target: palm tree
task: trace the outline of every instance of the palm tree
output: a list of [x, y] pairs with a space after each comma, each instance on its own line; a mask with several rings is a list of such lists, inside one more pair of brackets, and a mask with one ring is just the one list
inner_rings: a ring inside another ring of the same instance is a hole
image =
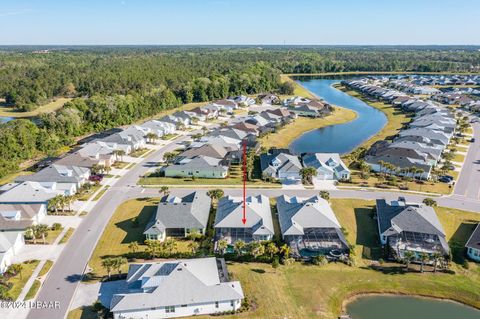
[[171, 255], [175, 250], [177, 245], [176, 241], [172, 238], [169, 238], [162, 243], [164, 248], [164, 249], [168, 255]]
[[312, 184], [312, 178], [318, 174], [317, 170], [313, 167], [305, 167], [301, 169], [300, 170], [300, 174], [302, 178], [302, 182], [306, 183], [307, 184]]
[[274, 256], [279, 250], [277, 246], [272, 242], [270, 242], [266, 245], [265, 249], [266, 253], [270, 255], [270, 258], [273, 258], [273, 254]]
[[219, 199], [224, 196], [224, 191], [221, 189], [212, 189], [207, 192], [207, 195], [211, 198], [212, 202], [215, 202], [215, 204], [218, 200]]
[[162, 252], [163, 248], [160, 241], [156, 240], [146, 240], [145, 243], [147, 246], [147, 251], [151, 258], [156, 258]]
[[434, 262], [434, 273], [436, 273], [438, 264], [438, 261], [443, 257], [441, 253], [437, 252], [436, 252], [431, 255], [433, 256], [431, 256]]
[[111, 274], [112, 268], [114, 268], [114, 262], [113, 258], [107, 258], [103, 260], [102, 261], [102, 267], [106, 270], [108, 274], [108, 278], [110, 278]]
[[137, 252], [139, 248], [138, 242], [136, 241], [132, 242], [128, 245], [128, 247], [131, 253], [133, 253], [133, 254]]
[[424, 270], [424, 266], [425, 262], [429, 260], [430, 258], [431, 257], [427, 254], [422, 252], [419, 256], [420, 257], [421, 265], [421, 266], [420, 270], [422, 274]]
[[113, 263], [112, 267], [116, 269], [119, 275], [121, 274], [121, 267], [126, 264], [127, 264], [127, 259], [124, 257], [116, 257], [118, 258], [114, 258], [112, 262]]
[[12, 264], [9, 268], [14, 274], [18, 274], [20, 275], [20, 279], [22, 279], [22, 275], [23, 265], [21, 264]]
[[150, 132], [146, 134], [147, 141], [150, 141], [150, 143], [155, 144], [157, 139], [159, 138], [158, 135], [152, 132]]
[[70, 211], [71, 213], [72, 209], [71, 206], [74, 201], [75, 201], [75, 197], [72, 195], [67, 195], [69, 196], [64, 196], [64, 200], [67, 207], [68, 207], [68, 211]]
[[192, 254], [196, 254], [196, 251], [197, 253], [199, 246], [200, 248], [200, 244], [197, 242], [193, 241], [189, 243], [188, 246], [190, 249], [192, 253]]
[[319, 194], [321, 198], [327, 201], [329, 201], [330, 197], [330, 195], [328, 191], [325, 190], [321, 190]]
[[223, 239], [220, 239], [217, 243], [217, 248], [220, 252], [223, 255], [225, 252], [228, 246], [228, 244], [227, 240]]
[[379, 167], [379, 171], [380, 175], [382, 175], [382, 171], [385, 166], [386, 162], [382, 160], [379, 160], [378, 163]]
[[280, 253], [283, 254], [284, 258], [287, 259], [289, 258], [290, 254], [290, 248], [287, 244], [283, 244], [285, 245], [282, 245], [280, 249]]
[[120, 161], [123, 162], [123, 156], [127, 154], [126, 153], [125, 150], [121, 149], [117, 149], [113, 151], [113, 154], [117, 156], [118, 157], [120, 157]]
[[41, 237], [43, 241], [43, 244], [46, 244], [46, 236], [48, 233], [49, 228], [47, 225], [43, 224], [39, 224], [31, 226], [31, 229], [33, 237], [34, 242], [36, 245], [36, 239], [40, 238]]
[[255, 242], [251, 242], [248, 246], [250, 252], [254, 259], [258, 259], [257, 258], [265, 253], [265, 246], [261, 243], [257, 241], [253, 241]]
[[167, 164], [170, 163], [176, 158], [177, 154], [173, 152], [166, 152], [165, 154], [164, 152], [163, 158], [164, 160]]
[[50, 211], [54, 210], [55, 212], [55, 214], [58, 210], [59, 205], [60, 201], [63, 196], [61, 195], [56, 195], [56, 196], [49, 200], [48, 203], [48, 208]]
[[405, 263], [407, 271], [409, 270], [409, 266], [412, 261], [413, 261], [415, 257], [415, 253], [414, 253], [410, 251], [405, 251], [403, 255], [403, 262]]
[[243, 240], [239, 239], [234, 243], [234, 249], [238, 256], [242, 255], [243, 251], [244, 247], [245, 249], [246, 244]]
[[159, 191], [159, 194], [162, 196], [168, 196], [170, 193], [169, 187], [167, 186], [162, 186]]

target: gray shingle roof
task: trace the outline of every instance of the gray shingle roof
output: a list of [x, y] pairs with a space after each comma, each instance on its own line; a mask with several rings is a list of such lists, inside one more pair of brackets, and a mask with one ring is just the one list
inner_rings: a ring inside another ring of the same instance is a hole
[[277, 208], [282, 235], [304, 235], [304, 228], [333, 228], [340, 229], [341, 227], [335, 215], [327, 201], [318, 196], [314, 196], [309, 198], [290, 197], [285, 195], [283, 195], [277, 198]]
[[144, 234], [156, 234], [168, 228], [206, 228], [208, 221], [211, 203], [210, 197], [203, 191], [196, 191], [181, 198], [170, 195], [162, 198], [157, 208], [156, 212], [152, 217], [145, 229]]
[[445, 233], [441, 224], [433, 208], [422, 204], [404, 204], [400, 201], [389, 204], [383, 199], [376, 200], [377, 208], [377, 216], [381, 234], [388, 230], [393, 226], [399, 232], [404, 231], [421, 233], [426, 234], [434, 234], [440, 237], [445, 237]]

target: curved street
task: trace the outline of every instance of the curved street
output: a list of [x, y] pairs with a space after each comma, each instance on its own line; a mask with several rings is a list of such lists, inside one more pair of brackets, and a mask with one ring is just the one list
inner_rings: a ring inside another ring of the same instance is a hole
[[[49, 309], [31, 309], [28, 314], [28, 319], [60, 319], [66, 317], [77, 288], [86, 268], [91, 255], [109, 220], [119, 205], [126, 200], [130, 198], [159, 196], [158, 189], [152, 188], [144, 188], [137, 186], [138, 178], [153, 168], [151, 163], [161, 161], [164, 153], [172, 151], [178, 147], [178, 143], [187, 140], [188, 136], [181, 136], [152, 153], [132, 168], [109, 188], [84, 219], [71, 238], [52, 268], [41, 289], [36, 300], [42, 302], [58, 302], [60, 308], [53, 312]], [[476, 212], [480, 211], [480, 200], [479, 196], [480, 180], [480, 123], [474, 123], [474, 129], [476, 142], [471, 144], [459, 180], [456, 185], [453, 195], [434, 198], [440, 206]], [[370, 200], [379, 198], [392, 199], [402, 196], [411, 201], [421, 202], [427, 196], [420, 194], [371, 190], [340, 189], [330, 191], [331, 198], [354, 198]], [[271, 197], [283, 194], [291, 195], [308, 196], [318, 193], [318, 190], [250, 189], [247, 193], [252, 194], [261, 193]], [[242, 190], [238, 188], [225, 188], [225, 195], [241, 195]], [[172, 194], [182, 194], [192, 192], [193, 188], [178, 188], [170, 190]]]

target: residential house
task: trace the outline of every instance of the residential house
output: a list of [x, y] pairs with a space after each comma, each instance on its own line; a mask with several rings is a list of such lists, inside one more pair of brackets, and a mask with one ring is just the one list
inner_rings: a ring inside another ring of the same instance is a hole
[[237, 104], [234, 100], [228, 99], [219, 99], [221, 100], [216, 100], [211, 103], [215, 105], [216, 105], [223, 109], [228, 113], [232, 113], [234, 111], [232, 110], [238, 109], [238, 105]]
[[6, 232], [0, 232], [0, 274], [3, 274], [13, 262], [13, 258], [19, 251], [24, 244], [24, 237], [22, 231], [10, 231]]
[[72, 166], [53, 164], [32, 175], [22, 175], [15, 178], [15, 182], [19, 183], [28, 181], [33, 182], [37, 182], [41, 185], [49, 187], [51, 184], [56, 183], [58, 188], [67, 189], [73, 189], [75, 194], [79, 190], [81, 186], [87, 182], [90, 176], [90, 169], [84, 167]]
[[244, 296], [240, 281], [229, 281], [227, 268], [224, 261], [213, 257], [203, 258], [165, 261], [153, 263], [131, 264], [125, 282], [126, 290], [112, 296], [110, 308], [114, 319], [172, 318], [222, 313], [239, 310]]
[[228, 173], [228, 167], [224, 164], [222, 159], [214, 158], [206, 156], [200, 155], [193, 158], [187, 158], [176, 164], [167, 166], [162, 169], [166, 177], [186, 177], [209, 178], [226, 178]]
[[265, 93], [267, 94], [261, 94], [258, 96], [258, 100], [259, 100], [261, 105], [264, 106], [269, 106], [273, 105], [278, 104], [280, 103], [280, 99], [277, 95], [269, 93]]
[[230, 149], [228, 149], [223, 146], [215, 144], [205, 144], [198, 147], [190, 148], [183, 152], [178, 155], [175, 161], [176, 163], [181, 162], [187, 159], [193, 158], [199, 156], [205, 156], [220, 159], [224, 159]]
[[467, 249], [467, 254], [469, 258], [477, 262], [480, 262], [480, 224], [478, 224], [468, 240], [465, 246]]
[[313, 153], [309, 154], [304, 154], [302, 157], [303, 167], [314, 167], [317, 171], [317, 176], [314, 177], [319, 180], [348, 180], [350, 177], [350, 171], [343, 161], [341, 159], [339, 153]]
[[377, 199], [376, 206], [377, 222], [381, 244], [389, 247], [394, 258], [402, 260], [406, 251], [411, 252], [415, 254], [415, 261], [419, 261], [422, 253], [432, 255], [439, 252], [442, 256], [446, 256], [450, 253], [443, 228], [433, 208], [424, 204], [408, 203], [403, 199], [399, 198], [398, 200], [388, 202], [384, 199]]
[[241, 96], [237, 96], [233, 99], [236, 104], [237, 102], [237, 105], [246, 107], [255, 104], [255, 99], [252, 98], [244, 95], [239, 95]]
[[295, 97], [288, 98], [283, 100], [283, 105], [286, 106], [296, 106], [306, 104], [310, 102], [311, 102], [311, 100], [300, 96], [293, 96]]
[[49, 184], [42, 184], [35, 182], [25, 181], [27, 182], [15, 183], [11, 183], [4, 185], [0, 188], [0, 203], [11, 204], [38, 204], [36, 203], [48, 204], [49, 200], [58, 195], [66, 196], [75, 194], [75, 189], [73, 184], [57, 184], [56, 182]]
[[283, 195], [277, 198], [277, 204], [276, 204], [282, 237], [287, 244], [291, 247], [294, 255], [299, 256], [305, 255], [310, 256], [316, 254], [329, 255], [332, 251], [337, 256], [341, 253], [347, 253], [350, 248], [345, 238], [340, 225], [332, 209], [327, 201], [318, 196], [314, 196], [309, 198], [291, 197]]
[[273, 221], [270, 206], [269, 198], [263, 195], [251, 196], [246, 197], [245, 206], [246, 217], [245, 224], [242, 220], [243, 216], [244, 203], [242, 197], [233, 197], [229, 196], [221, 198], [218, 203], [214, 226], [215, 232], [215, 237], [216, 241], [223, 239], [227, 241], [229, 245], [233, 245], [237, 240], [241, 240], [247, 243], [254, 241], [271, 240], [274, 234]]
[[288, 180], [299, 181], [301, 180], [300, 171], [302, 169], [302, 165], [299, 160], [297, 156], [289, 154], [289, 151], [281, 150], [270, 150], [270, 152], [265, 154], [260, 154], [260, 160], [262, 175], [264, 177], [269, 177], [282, 180]]
[[44, 204], [39, 203], [35, 204], [0, 204], [0, 232], [7, 231], [19, 231], [24, 230], [29, 227], [33, 225], [39, 224], [47, 214], [47, 206]]
[[186, 237], [192, 232], [197, 232], [200, 234], [205, 234], [209, 216], [211, 203], [210, 197], [203, 191], [196, 191], [180, 198], [172, 195], [165, 196], [161, 199], [157, 207], [156, 213], [152, 215], [152, 217], [146, 226], [144, 233], [146, 240], [158, 240], [162, 241], [169, 237]]

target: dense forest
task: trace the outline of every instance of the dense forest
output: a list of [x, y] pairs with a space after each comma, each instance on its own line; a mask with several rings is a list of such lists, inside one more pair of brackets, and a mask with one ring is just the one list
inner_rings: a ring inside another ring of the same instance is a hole
[[11, 105], [21, 111], [32, 110], [56, 97], [70, 97], [75, 98], [56, 112], [41, 115], [37, 125], [29, 120], [14, 120], [0, 126], [0, 178], [16, 169], [19, 163], [38, 155], [53, 153], [63, 146], [71, 144], [76, 137], [129, 123], [156, 114], [162, 110], [174, 108], [183, 103], [207, 101], [232, 95], [276, 91], [282, 93], [291, 93], [292, 88], [280, 81], [280, 73], [307, 73], [353, 71], [371, 71], [466, 72], [478, 71], [480, 64], [480, 51], [474, 47], [347, 47], [108, 47], [50, 47], [47, 52], [35, 47], [0, 47], [0, 98], [4, 99], [4, 104]]

